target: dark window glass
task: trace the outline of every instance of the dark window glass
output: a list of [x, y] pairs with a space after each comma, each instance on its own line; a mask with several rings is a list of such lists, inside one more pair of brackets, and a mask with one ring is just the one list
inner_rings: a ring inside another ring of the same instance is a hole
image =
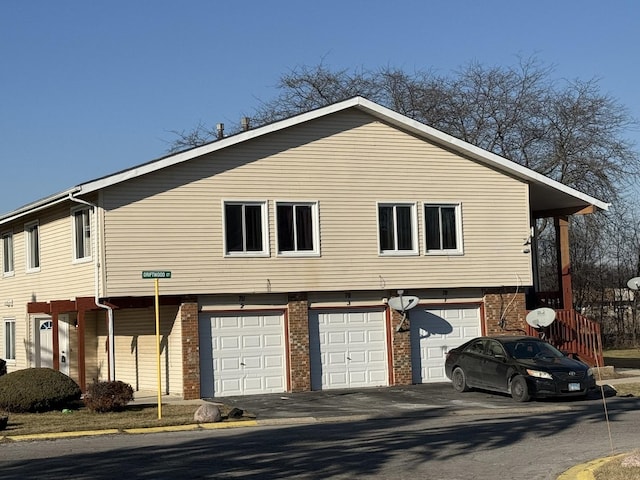
[[393, 206], [379, 206], [379, 225], [380, 247], [381, 251], [391, 250], [395, 249], [395, 239], [393, 221]]
[[260, 205], [245, 205], [245, 218], [246, 240], [246, 251], [254, 252], [263, 250], [262, 241], [262, 230], [261, 207]]
[[451, 206], [425, 206], [426, 240], [426, 246], [427, 250], [453, 250], [457, 249], [456, 212], [456, 207]]
[[412, 239], [412, 230], [411, 207], [407, 206], [396, 206], [397, 230], [398, 243], [397, 248], [399, 250], [413, 250]]
[[277, 205], [278, 239], [278, 247], [280, 252], [305, 251], [313, 251], [314, 247], [313, 242], [313, 227], [312, 206], [308, 205]]
[[294, 250], [294, 234], [293, 211], [293, 206], [289, 205], [278, 205], [277, 210], [278, 234], [278, 243], [279, 251], [285, 252]]
[[242, 219], [242, 205], [225, 205], [226, 237], [226, 246], [227, 252], [239, 252], [243, 251]]
[[313, 243], [312, 207], [309, 205], [295, 205], [296, 216], [297, 250], [304, 251], [313, 251], [314, 248]]
[[427, 244], [427, 250], [441, 250], [440, 232], [439, 211], [439, 207], [425, 207], [426, 236]]
[[442, 235], [442, 239], [443, 249], [456, 249], [457, 247], [456, 223], [455, 214], [455, 207], [441, 207]]
[[258, 252], [263, 251], [262, 230], [262, 207], [258, 205], [228, 204], [225, 207], [226, 246], [227, 252]]

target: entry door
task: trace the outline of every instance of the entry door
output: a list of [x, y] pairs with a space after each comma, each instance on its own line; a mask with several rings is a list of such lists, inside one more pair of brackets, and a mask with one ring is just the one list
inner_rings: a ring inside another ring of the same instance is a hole
[[[53, 368], [53, 321], [49, 318], [38, 318], [36, 321], [37, 332], [36, 341], [36, 366], [44, 368]], [[69, 375], [69, 325], [67, 315], [60, 315], [58, 324], [59, 344], [59, 370], [66, 375]]]
[[59, 337], [59, 368], [61, 372], [68, 376], [69, 374], [69, 366], [70, 362], [69, 353], [69, 322], [68, 315], [59, 315], [58, 329]]
[[53, 368], [53, 356], [52, 321], [49, 319], [37, 319], [38, 335], [38, 342], [36, 356], [36, 366], [44, 368]]

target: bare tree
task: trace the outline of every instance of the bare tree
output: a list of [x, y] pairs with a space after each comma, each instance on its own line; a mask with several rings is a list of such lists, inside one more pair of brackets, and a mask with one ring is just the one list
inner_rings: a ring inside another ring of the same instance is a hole
[[[284, 74], [279, 80], [276, 97], [260, 103], [252, 117], [253, 126], [262, 125], [359, 95], [477, 146], [502, 156], [577, 189], [608, 202], [624, 203], [624, 192], [636, 183], [640, 173], [640, 156], [625, 136], [636, 123], [626, 108], [613, 98], [601, 92], [597, 79], [571, 81], [553, 78], [554, 69], [533, 58], [521, 59], [513, 66], [488, 67], [476, 62], [469, 63], [449, 75], [438, 75], [431, 71], [406, 72], [399, 68], [385, 67], [376, 70], [348, 69], [333, 70], [322, 62], [316, 66], [300, 66]], [[640, 275], [640, 226], [630, 210], [616, 209], [609, 215], [597, 215], [572, 220], [571, 233], [575, 294], [577, 307], [604, 305], [608, 289], [619, 288], [621, 278], [627, 275], [631, 257], [636, 274]], [[549, 280], [555, 277], [555, 261], [553, 249], [553, 233], [540, 225], [539, 238], [541, 285], [551, 286]], [[172, 151], [195, 146], [215, 139], [215, 132], [201, 124], [191, 131], [174, 132], [179, 138], [172, 144]], [[640, 331], [634, 320], [634, 331]]]

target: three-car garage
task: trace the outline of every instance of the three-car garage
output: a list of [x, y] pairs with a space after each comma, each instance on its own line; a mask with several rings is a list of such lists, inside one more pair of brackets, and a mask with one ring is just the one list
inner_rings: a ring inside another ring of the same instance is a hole
[[[202, 397], [215, 397], [286, 392], [289, 388], [288, 375], [291, 370], [285, 309], [236, 313], [201, 312], [199, 318], [201, 393]], [[379, 308], [312, 308], [308, 310], [309, 367], [310, 385], [313, 390], [389, 386], [390, 380], [392, 334], [387, 309]], [[411, 345], [412, 383], [442, 382], [447, 380], [444, 374], [444, 361], [447, 350], [481, 334], [481, 315], [479, 304], [452, 306], [429, 306], [419, 305], [409, 312]]]

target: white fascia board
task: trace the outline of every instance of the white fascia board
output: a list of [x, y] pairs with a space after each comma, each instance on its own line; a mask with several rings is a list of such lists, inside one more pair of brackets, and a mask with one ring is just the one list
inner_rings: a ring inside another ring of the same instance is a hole
[[527, 182], [541, 184], [555, 189], [593, 205], [602, 210], [608, 210], [610, 204], [597, 199], [543, 175], [519, 164], [466, 142], [414, 120], [380, 105], [360, 97], [357, 104], [359, 108], [387, 122], [412, 132], [422, 137], [467, 155], [481, 162], [511, 174]]
[[0, 225], [7, 224], [27, 215], [44, 209], [67, 200], [72, 195], [80, 191], [79, 187], [76, 187], [51, 195], [47, 197], [23, 206], [0, 217]]
[[247, 131], [239, 133], [229, 137], [214, 141], [205, 145], [181, 152], [129, 169], [79, 185], [82, 194], [86, 194], [130, 179], [190, 160], [240, 143], [318, 118], [358, 105], [359, 96], [351, 99], [314, 110]]
[[53, 198], [66, 197], [70, 194], [87, 194], [121, 182], [202, 156], [252, 139], [294, 126], [334, 113], [355, 107], [381, 120], [411, 132], [421, 137], [455, 150], [525, 181], [544, 185], [560, 191], [603, 210], [608, 210], [609, 204], [578, 191], [511, 161], [463, 141], [405, 116], [362, 97], [355, 97], [304, 113], [260, 127], [233, 135], [207, 144], [151, 161], [117, 173], [86, 182], [62, 193], [25, 206], [0, 218], [0, 224], [50, 204]]

